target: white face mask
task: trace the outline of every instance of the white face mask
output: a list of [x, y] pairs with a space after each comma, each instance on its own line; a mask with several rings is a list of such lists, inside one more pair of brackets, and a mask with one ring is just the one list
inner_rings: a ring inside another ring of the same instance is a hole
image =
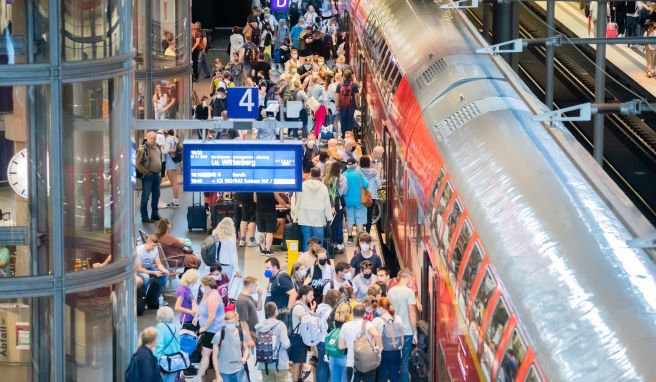
[[211, 275], [211, 276], [214, 280], [218, 280], [217, 281], [221, 279], [221, 275]]
[[346, 280], [350, 280], [352, 279], [352, 275], [351, 272], [348, 272], [344, 273], [342, 277]]
[[307, 269], [300, 269], [296, 271], [298, 277], [300, 278], [304, 278], [307, 274]]
[[225, 328], [228, 330], [234, 330], [236, 328], [236, 324], [235, 323], [231, 323], [229, 322], [225, 324]]
[[309, 141], [308, 140], [307, 145], [309, 148], [313, 148], [315, 144], [315, 141]]
[[362, 243], [361, 245], [360, 243], [360, 248], [362, 252], [368, 252], [370, 249], [370, 244], [366, 243]]

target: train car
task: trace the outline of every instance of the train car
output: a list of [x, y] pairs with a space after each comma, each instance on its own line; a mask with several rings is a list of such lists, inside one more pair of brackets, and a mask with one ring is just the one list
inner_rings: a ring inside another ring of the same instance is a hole
[[474, 53], [486, 44], [459, 10], [441, 8], [442, 1], [350, 0], [344, 3], [349, 34], [349, 60], [361, 85], [362, 130], [368, 147], [379, 144], [385, 148], [384, 166], [387, 195], [384, 211], [383, 241], [393, 247], [401, 265], [411, 270], [418, 281], [423, 309], [421, 318], [428, 323], [431, 381], [648, 381], [656, 375], [653, 346], [656, 341], [656, 267], [646, 250], [628, 247], [627, 240], [655, 230], [560, 123], [548, 125], [533, 121], [534, 116], [546, 110], [501, 58]]

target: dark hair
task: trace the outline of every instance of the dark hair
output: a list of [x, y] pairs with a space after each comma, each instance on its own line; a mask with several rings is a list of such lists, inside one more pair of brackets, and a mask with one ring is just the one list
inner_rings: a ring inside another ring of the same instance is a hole
[[377, 273], [381, 271], [385, 272], [389, 277], [390, 273], [390, 272], [388, 268], [384, 266], [382, 266], [377, 268]]
[[227, 131], [227, 135], [228, 135], [230, 139], [234, 139], [239, 136], [239, 134], [237, 130], [233, 128], [232, 128]]
[[329, 155], [327, 151], [320, 151], [319, 156], [319, 161], [322, 162], [326, 162], [329, 157]]
[[308, 241], [307, 243], [310, 244], [321, 244], [321, 239], [317, 237], [311, 237]]
[[325, 296], [323, 296], [323, 302], [332, 307], [335, 307], [341, 296], [341, 294], [336, 290], [333, 289], [328, 291], [327, 292]]
[[241, 32], [241, 30], [239, 26], [234, 26], [232, 29], [232, 34], [240, 34]]
[[342, 261], [335, 264], [335, 273], [338, 273], [346, 270], [350, 268], [350, 265], [347, 263]]
[[303, 297], [314, 290], [310, 285], [302, 285], [298, 290], [298, 297], [299, 299]]
[[366, 309], [364, 305], [362, 304], [357, 304], [353, 309], [353, 316], [359, 318], [363, 317], [365, 313]]
[[321, 170], [319, 169], [320, 168], [314, 167], [310, 169], [310, 174], [312, 178], [319, 178], [321, 175]]
[[222, 267], [219, 263], [215, 263], [210, 266], [210, 273], [212, 273], [216, 271], [221, 272], [222, 272]]
[[[269, 32], [268, 35], [267, 33], [264, 40], [264, 44], [265, 46], [273, 44], [272, 43], [272, 36]], [[264, 25], [271, 25], [268, 22]]]
[[267, 302], [264, 307], [265, 317], [266, 319], [274, 317], [277, 309], [277, 305], [273, 302]]
[[280, 263], [278, 259], [274, 257], [269, 257], [271, 258], [267, 258], [264, 263], [268, 263], [273, 267], [280, 269]]
[[208, 96], [204, 95], [201, 97], [201, 101], [207, 100], [208, 98]]
[[377, 285], [380, 287], [381, 293], [381, 297], [387, 297], [387, 290], [388, 288], [386, 283], [382, 281], [377, 281], [376, 284]]
[[370, 260], [365, 260], [361, 262], [359, 266], [360, 270], [362, 271], [366, 268], [372, 268], [373, 266]]
[[371, 159], [369, 159], [371, 158], [367, 155], [360, 157], [360, 167], [363, 168], [369, 168]]

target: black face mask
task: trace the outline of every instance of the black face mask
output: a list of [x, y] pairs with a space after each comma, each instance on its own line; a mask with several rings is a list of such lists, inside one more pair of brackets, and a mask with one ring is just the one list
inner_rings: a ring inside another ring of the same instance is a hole
[[356, 149], [356, 147], [353, 147], [351, 150], [351, 152], [354, 152]]
[[318, 262], [321, 266], [322, 264], [322, 266], [327, 264], [328, 260], [329, 259], [319, 259]]
[[363, 277], [366, 279], [370, 279], [372, 275], [373, 274], [367, 274], [363, 273]]

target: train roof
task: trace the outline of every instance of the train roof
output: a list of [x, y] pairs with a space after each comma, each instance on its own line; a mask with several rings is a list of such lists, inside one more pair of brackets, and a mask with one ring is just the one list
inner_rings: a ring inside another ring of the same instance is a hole
[[[531, 119], [537, 109], [545, 110], [500, 60], [473, 52], [483, 44], [457, 10], [440, 9], [438, 4], [428, 1], [360, 0], [359, 10], [378, 19], [388, 44], [422, 109], [424, 119], [462, 201], [490, 258], [496, 273], [548, 380], [576, 381], [607, 380], [650, 380], [656, 372], [652, 346], [656, 341], [656, 267], [643, 251], [629, 248], [626, 243], [633, 236], [608, 205], [606, 200], [591, 184], [589, 174], [593, 172], [617, 199], [629, 204], [625, 196], [602, 174], [590, 168], [597, 165], [588, 157], [575, 164], [557, 137], [571, 143], [573, 139], [562, 125], [549, 129]], [[409, 165], [412, 169], [414, 158], [422, 154], [411, 149], [411, 134], [404, 134]]]

